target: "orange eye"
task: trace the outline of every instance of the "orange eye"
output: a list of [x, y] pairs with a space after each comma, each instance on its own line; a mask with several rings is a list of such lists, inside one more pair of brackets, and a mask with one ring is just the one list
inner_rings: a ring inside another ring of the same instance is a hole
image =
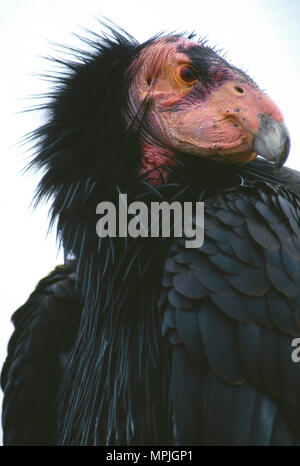
[[188, 66], [183, 66], [180, 70], [180, 72], [179, 73], [182, 80], [187, 83], [193, 83], [193, 82], [198, 80], [197, 74], [196, 73], [194, 69]]

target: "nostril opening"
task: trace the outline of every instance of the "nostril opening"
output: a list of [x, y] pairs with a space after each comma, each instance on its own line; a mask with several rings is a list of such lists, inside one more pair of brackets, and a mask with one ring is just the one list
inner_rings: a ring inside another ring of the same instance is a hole
[[235, 89], [238, 93], [243, 94], [244, 92], [244, 91], [241, 87], [235, 86]]

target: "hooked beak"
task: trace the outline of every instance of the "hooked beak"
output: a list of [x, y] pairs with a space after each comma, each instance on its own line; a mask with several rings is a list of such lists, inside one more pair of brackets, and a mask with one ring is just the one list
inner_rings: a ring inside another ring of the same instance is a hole
[[[171, 129], [169, 133], [171, 137], [175, 135], [170, 145], [177, 147], [183, 152], [204, 156], [228, 163], [245, 163], [254, 159], [258, 155], [271, 161], [278, 167], [282, 166], [288, 157], [290, 145], [290, 139], [288, 131], [283, 121], [282, 113], [273, 101], [253, 84], [236, 80], [228, 80], [211, 93], [210, 97], [196, 105], [187, 105], [179, 112], [161, 113], [166, 119], [171, 120]], [[185, 102], [189, 102], [187, 96]]]
[[278, 122], [271, 117], [263, 114], [259, 114], [260, 124], [258, 131], [254, 132], [253, 150], [259, 154], [262, 157], [274, 162], [277, 167], [281, 167], [285, 162], [287, 160], [290, 148], [290, 137], [287, 128], [283, 122]]

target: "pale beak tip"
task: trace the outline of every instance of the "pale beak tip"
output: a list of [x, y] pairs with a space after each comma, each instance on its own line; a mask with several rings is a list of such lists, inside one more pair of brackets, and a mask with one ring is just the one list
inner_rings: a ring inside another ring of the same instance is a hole
[[276, 168], [281, 168], [287, 160], [290, 149], [290, 138], [289, 133], [284, 123], [278, 122], [271, 117], [263, 114], [260, 114], [260, 126], [254, 137], [253, 149], [262, 157], [274, 162]]

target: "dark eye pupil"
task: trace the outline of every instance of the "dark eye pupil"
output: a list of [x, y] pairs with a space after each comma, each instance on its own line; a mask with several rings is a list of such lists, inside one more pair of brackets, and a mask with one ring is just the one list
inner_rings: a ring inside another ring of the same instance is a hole
[[191, 82], [196, 80], [197, 78], [195, 71], [189, 67], [183, 67], [182, 69], [181, 67], [180, 74], [181, 78], [186, 82]]

